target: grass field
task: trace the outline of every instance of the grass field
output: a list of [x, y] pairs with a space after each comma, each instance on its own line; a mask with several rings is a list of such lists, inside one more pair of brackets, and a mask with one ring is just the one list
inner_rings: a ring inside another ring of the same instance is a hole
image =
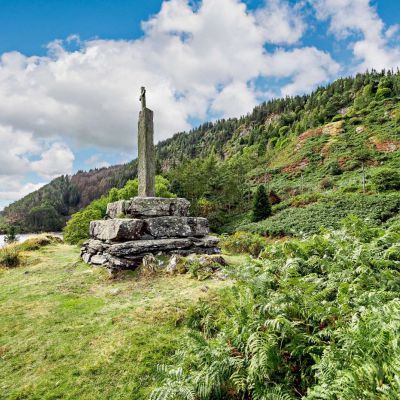
[[28, 253], [26, 265], [13, 269], [0, 271], [0, 399], [146, 399], [156, 382], [157, 364], [168, 363], [172, 354], [182, 340], [186, 329], [181, 322], [187, 307], [202, 297], [209, 296], [226, 283], [214, 280], [200, 282], [185, 275], [171, 277], [161, 276], [147, 280], [129, 272], [117, 280], [111, 280], [103, 269], [94, 269], [78, 261], [78, 248], [62, 244], [50, 246], [39, 251]]

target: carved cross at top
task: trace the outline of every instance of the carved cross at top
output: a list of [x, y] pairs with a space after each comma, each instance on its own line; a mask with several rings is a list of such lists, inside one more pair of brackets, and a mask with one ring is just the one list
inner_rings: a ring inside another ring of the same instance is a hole
[[146, 107], [146, 91], [145, 87], [141, 87], [141, 94], [139, 100], [141, 101], [142, 107], [142, 109], [143, 111]]

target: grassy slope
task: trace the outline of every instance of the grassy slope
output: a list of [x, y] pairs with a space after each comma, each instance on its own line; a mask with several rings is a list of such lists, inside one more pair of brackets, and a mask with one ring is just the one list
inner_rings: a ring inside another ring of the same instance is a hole
[[93, 269], [78, 261], [78, 249], [67, 245], [55, 245], [34, 253], [29, 253], [27, 266], [9, 270], [0, 270], [0, 399], [146, 399], [155, 381], [157, 363], [168, 363], [169, 358], [183, 337], [186, 328], [177, 324], [187, 307], [201, 297], [207, 296], [224, 283], [216, 281], [207, 281], [206, 285], [211, 289], [206, 294], [201, 290], [206, 284], [184, 276], [154, 278], [150, 281], [139, 279], [132, 273], [127, 273], [122, 279], [111, 281], [103, 269]]
[[[309, 130], [298, 136], [292, 136], [282, 148], [274, 149], [267, 153], [264, 161], [249, 172], [248, 177], [257, 182], [268, 181], [268, 187], [278, 193], [284, 202], [274, 208], [274, 217], [256, 224], [249, 224], [249, 215], [241, 215], [234, 218], [223, 229], [224, 231], [245, 230], [276, 236], [298, 232], [305, 228], [308, 233], [318, 231], [321, 225], [337, 228], [341, 219], [349, 213], [369, 218], [378, 223], [379, 215], [384, 215], [383, 222], [397, 213], [399, 206], [393, 207], [393, 200], [400, 197], [394, 193], [384, 195], [377, 193], [371, 183], [371, 176], [377, 168], [384, 166], [395, 169], [400, 168], [400, 132], [398, 126], [400, 115], [400, 104], [398, 100], [382, 101], [359, 113], [362, 123], [356, 124], [346, 118], [342, 121], [327, 124], [318, 128]], [[362, 178], [361, 163], [357, 161], [356, 153], [361, 150], [367, 151], [370, 158], [365, 164], [367, 189], [365, 195], [362, 192]], [[330, 174], [330, 163], [337, 163], [341, 169], [341, 174]], [[320, 185], [323, 180], [328, 180], [332, 187], [325, 188]]]

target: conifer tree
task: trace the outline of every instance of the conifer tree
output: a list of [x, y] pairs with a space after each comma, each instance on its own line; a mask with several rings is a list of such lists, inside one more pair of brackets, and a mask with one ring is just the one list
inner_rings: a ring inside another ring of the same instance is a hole
[[257, 190], [254, 199], [253, 209], [253, 213], [252, 218], [253, 222], [257, 222], [265, 219], [271, 215], [271, 205], [264, 185], [260, 185]]

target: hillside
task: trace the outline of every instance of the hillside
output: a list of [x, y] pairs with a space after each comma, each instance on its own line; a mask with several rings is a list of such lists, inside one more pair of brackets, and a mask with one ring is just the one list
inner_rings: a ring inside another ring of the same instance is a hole
[[[298, 209], [326, 202], [336, 203], [338, 195], [347, 204], [353, 204], [351, 193], [364, 192], [366, 204], [350, 211], [363, 216], [369, 202], [377, 203], [381, 195], [370, 179], [381, 167], [399, 168], [398, 150], [400, 146], [400, 73], [372, 71], [352, 77], [340, 79], [308, 95], [273, 100], [258, 106], [246, 116], [204, 124], [192, 131], [179, 133], [156, 146], [157, 170], [170, 180], [173, 192], [190, 200], [194, 211], [209, 218], [214, 230], [227, 231], [242, 227], [259, 230], [253, 226], [247, 227], [253, 192], [257, 184], [264, 183], [274, 192], [274, 213], [290, 208], [292, 213], [299, 213]], [[50, 230], [48, 224], [61, 227], [69, 215], [107, 192], [111, 187], [121, 187], [137, 174], [135, 161], [129, 164], [58, 178], [43, 188], [12, 204], [4, 210], [5, 219], [25, 230]], [[398, 203], [390, 197], [388, 207], [380, 211], [386, 216], [374, 218], [384, 222], [398, 212]], [[299, 227], [285, 226], [279, 231], [263, 230], [268, 233], [285, 234]], [[342, 216], [347, 206], [342, 204], [338, 213]], [[336, 219], [329, 224], [335, 227]], [[308, 230], [316, 230], [316, 225]]]

